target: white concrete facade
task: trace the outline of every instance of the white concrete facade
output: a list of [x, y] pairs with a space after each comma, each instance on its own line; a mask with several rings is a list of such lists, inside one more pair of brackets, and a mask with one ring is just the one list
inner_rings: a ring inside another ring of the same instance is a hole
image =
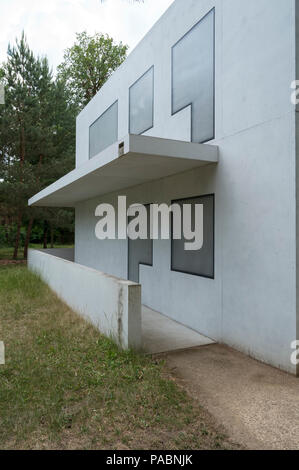
[[125, 136], [120, 143], [116, 142], [57, 181], [32, 197], [29, 201], [30, 205], [62, 207], [74, 207], [79, 201], [106, 194], [112, 190], [121, 191], [129, 187], [139, 185], [143, 183], [211, 164], [217, 164], [219, 159], [217, 146], [165, 139], [148, 136], [131, 134]]
[[191, 117], [190, 106], [172, 116], [171, 111], [171, 47], [214, 7], [215, 9], [215, 139], [208, 143], [219, 147], [219, 163], [194, 169], [119, 191], [76, 203], [75, 262], [127, 280], [128, 270], [128, 244], [126, 240], [97, 241], [94, 231], [97, 220], [94, 214], [96, 206], [102, 202], [116, 203], [117, 195], [126, 195], [129, 203], [168, 203], [176, 199], [211, 194], [215, 194], [215, 279], [210, 279], [171, 271], [171, 242], [167, 240], [153, 241], [153, 266], [140, 266], [140, 279], [143, 304], [170, 317], [217, 341], [225, 343], [270, 364], [294, 374], [299, 371], [290, 359], [292, 353], [291, 344], [299, 335], [299, 317], [297, 312], [298, 282], [296, 261], [297, 251], [297, 238], [296, 172], [298, 123], [295, 107], [291, 102], [291, 83], [296, 77], [296, 1], [290, 0], [176, 0], [162, 17], [77, 118], [76, 170], [85, 165], [89, 158], [89, 127], [111, 104], [118, 100], [118, 141], [128, 133], [129, 109], [128, 99], [129, 87], [150, 68], [154, 65], [154, 126], [145, 135], [190, 142]]

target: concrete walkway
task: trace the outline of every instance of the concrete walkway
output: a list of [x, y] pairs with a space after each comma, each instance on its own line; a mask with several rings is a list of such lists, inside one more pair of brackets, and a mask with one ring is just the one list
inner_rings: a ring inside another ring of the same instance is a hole
[[159, 353], [186, 349], [204, 345], [213, 344], [214, 341], [174, 321], [144, 306], [142, 308], [142, 338], [144, 351], [148, 353]]
[[172, 353], [166, 355], [168, 367], [179, 383], [183, 385], [192, 396], [213, 415], [217, 422], [225, 427], [229, 436], [236, 442], [251, 449], [299, 449], [299, 379], [276, 369], [258, 362], [234, 350], [218, 344], [210, 346]]

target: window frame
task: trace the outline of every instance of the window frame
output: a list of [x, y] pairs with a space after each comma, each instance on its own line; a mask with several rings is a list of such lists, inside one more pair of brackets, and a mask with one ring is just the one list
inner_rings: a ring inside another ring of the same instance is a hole
[[150, 130], [154, 127], [154, 114], [155, 108], [154, 104], [155, 100], [155, 68], [154, 64], [146, 70], [129, 88], [129, 94], [128, 101], [129, 99], [128, 112], [128, 131], [130, 135], [131, 133], [131, 89], [148, 74], [151, 70], [153, 71], [152, 90], [152, 125], [138, 134], [134, 134], [137, 135], [141, 135]]
[[[111, 145], [116, 142], [118, 142], [119, 132], [118, 125], [119, 111], [118, 107], [119, 101], [117, 98], [104, 112], [89, 125], [89, 152], [88, 150], [89, 160], [90, 160], [95, 157]], [[116, 141], [106, 147], [96, 154], [92, 156], [90, 156], [90, 131], [91, 127], [105, 115], [116, 103], [117, 105], [117, 114], [116, 112], [117, 118], [116, 116], [117, 124], [117, 136]]]
[[194, 276], [212, 280], [215, 280], [215, 221], [216, 223], [215, 216], [215, 193], [210, 193], [212, 194], [208, 194], [192, 196], [176, 199], [171, 201], [171, 204], [180, 203], [187, 200], [194, 199], [213, 198], [213, 212], [212, 216], [213, 220], [213, 244], [212, 251], [213, 273], [211, 276], [202, 274], [199, 274], [194, 272], [181, 270], [173, 268], [173, 213], [171, 213], [171, 248], [170, 246], [171, 252], [171, 261], [170, 266], [171, 272], [175, 272]]
[[[154, 257], [153, 240], [154, 239], [150, 238], [151, 246], [151, 263], [141, 262], [138, 263], [138, 284], [140, 280], [140, 266], [144, 266], [153, 267], [154, 262], [153, 259]], [[127, 239], [127, 280], [129, 280], [129, 268], [130, 260], [129, 256], [130, 250], [130, 240], [128, 236]], [[149, 208], [151, 214], [151, 207], [152, 203], [148, 203], [146, 204], [141, 204], [143, 205], [147, 208]], [[129, 216], [127, 216], [127, 226], [129, 222]], [[135, 281], [131, 281], [129, 282], [133, 282]]]
[[[196, 143], [200, 143], [202, 144], [213, 141], [216, 137], [216, 8], [214, 7], [210, 10], [195, 24], [171, 47], [171, 116], [175, 115], [187, 108], [190, 107], [191, 113], [191, 120], [190, 141]], [[191, 102], [182, 107], [174, 112], [173, 110], [174, 108], [174, 48], [205, 19], [209, 15], [212, 13], [213, 11], [213, 31], [214, 35], [213, 48], [213, 137], [204, 141], [198, 142], [193, 141], [193, 103]]]

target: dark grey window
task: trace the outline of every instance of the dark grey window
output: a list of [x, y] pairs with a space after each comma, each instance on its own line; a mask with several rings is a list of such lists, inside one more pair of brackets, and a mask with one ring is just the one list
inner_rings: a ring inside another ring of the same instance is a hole
[[118, 100], [113, 105], [108, 108], [89, 128], [89, 158], [93, 157], [118, 140]]
[[[179, 240], [173, 239], [173, 233], [172, 231], [171, 250], [171, 269], [174, 271], [211, 278], [214, 278], [214, 195], [208, 195], [181, 200], [172, 201], [172, 203], [176, 203], [183, 207], [184, 204], [191, 204], [193, 207], [191, 211], [191, 216], [192, 230], [194, 230], [194, 208], [195, 204], [203, 204], [203, 245], [201, 249], [197, 251], [186, 251], [184, 245], [187, 240], [183, 239]], [[183, 234], [183, 228], [181, 227], [182, 232]]]
[[[150, 205], [146, 205], [147, 213], [147, 239], [145, 240], [140, 239], [134, 240], [128, 239], [128, 279], [134, 282], [139, 283], [139, 268], [140, 264], [151, 266], [153, 265], [153, 241], [150, 237]], [[129, 217], [128, 220], [129, 221], [134, 217]]]
[[214, 139], [214, 40], [215, 29], [214, 24], [215, 10], [213, 9], [198, 23], [177, 43], [172, 47], [172, 115], [191, 105], [191, 141], [201, 143]]
[[129, 133], [138, 135], [143, 133], [153, 127], [154, 103], [154, 67], [152, 67], [131, 86], [129, 92]]

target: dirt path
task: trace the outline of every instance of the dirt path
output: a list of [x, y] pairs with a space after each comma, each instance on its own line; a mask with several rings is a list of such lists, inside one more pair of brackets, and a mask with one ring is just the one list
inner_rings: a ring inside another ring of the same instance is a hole
[[299, 379], [256, 361], [236, 351], [224, 346], [215, 344], [166, 355], [167, 364], [177, 381], [215, 417], [219, 424], [223, 425], [233, 440], [250, 449], [299, 449]]

